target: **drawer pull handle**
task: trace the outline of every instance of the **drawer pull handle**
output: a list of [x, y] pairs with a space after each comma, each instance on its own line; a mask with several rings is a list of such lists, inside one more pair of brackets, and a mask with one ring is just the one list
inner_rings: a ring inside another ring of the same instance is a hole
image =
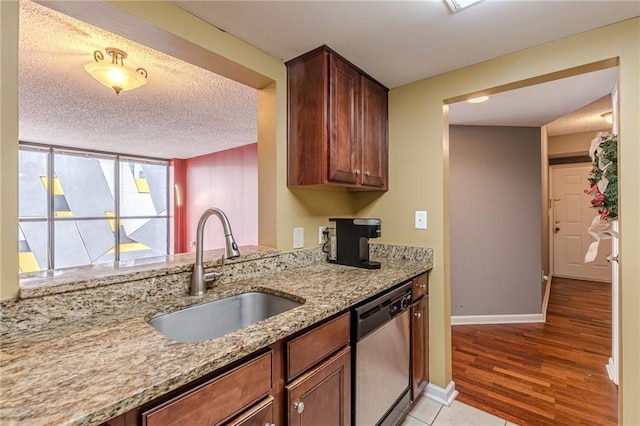
[[415, 312], [414, 315], [417, 319], [420, 319], [422, 315], [421, 316], [421, 312]]
[[270, 423], [266, 422], [264, 426], [275, 426], [275, 425], [274, 423]]
[[426, 289], [426, 284], [417, 284], [417, 287], [422, 289]]
[[300, 414], [304, 411], [305, 405], [304, 407], [304, 402], [296, 402], [293, 404], [293, 408], [298, 412], [296, 413]]

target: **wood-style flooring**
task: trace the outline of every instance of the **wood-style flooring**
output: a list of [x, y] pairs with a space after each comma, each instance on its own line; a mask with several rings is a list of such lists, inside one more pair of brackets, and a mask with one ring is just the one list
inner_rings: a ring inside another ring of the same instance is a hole
[[520, 425], [617, 425], [617, 386], [609, 380], [606, 369], [611, 352], [611, 284], [558, 278], [553, 278], [545, 324], [531, 324], [452, 326], [453, 379], [459, 392], [458, 400]]

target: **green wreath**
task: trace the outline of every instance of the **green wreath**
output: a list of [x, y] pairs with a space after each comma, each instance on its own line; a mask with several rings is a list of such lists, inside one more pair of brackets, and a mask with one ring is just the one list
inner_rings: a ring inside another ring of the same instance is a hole
[[598, 134], [592, 143], [592, 147], [590, 154], [593, 161], [593, 168], [590, 173], [589, 181], [590, 185], [589, 194], [593, 195], [591, 202], [592, 206], [597, 209], [603, 220], [615, 220], [618, 216], [618, 198], [617, 135], [613, 135], [609, 133], [604, 132]]

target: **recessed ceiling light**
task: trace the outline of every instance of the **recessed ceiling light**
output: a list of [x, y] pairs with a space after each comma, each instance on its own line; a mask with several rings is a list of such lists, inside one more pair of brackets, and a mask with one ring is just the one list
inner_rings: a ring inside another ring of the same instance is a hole
[[489, 100], [489, 96], [485, 96], [482, 96], [469, 99], [466, 101], [469, 103], [475, 104], [480, 103], [487, 102], [485, 101]]
[[612, 112], [609, 112], [601, 114], [601, 117], [605, 120], [610, 124], [612, 124], [613, 120]]
[[453, 13], [457, 12], [463, 9], [481, 1], [483, 0], [444, 0], [445, 2]]

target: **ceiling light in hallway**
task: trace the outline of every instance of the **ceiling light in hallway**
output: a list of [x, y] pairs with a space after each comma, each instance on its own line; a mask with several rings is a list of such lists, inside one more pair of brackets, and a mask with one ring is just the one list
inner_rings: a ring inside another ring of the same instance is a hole
[[485, 102], [489, 100], [489, 96], [485, 96], [487, 95], [473, 98], [467, 100], [468, 103], [474, 104], [481, 103]]
[[601, 114], [601, 117], [605, 120], [610, 124], [612, 124], [613, 120], [612, 112], [608, 112]]

